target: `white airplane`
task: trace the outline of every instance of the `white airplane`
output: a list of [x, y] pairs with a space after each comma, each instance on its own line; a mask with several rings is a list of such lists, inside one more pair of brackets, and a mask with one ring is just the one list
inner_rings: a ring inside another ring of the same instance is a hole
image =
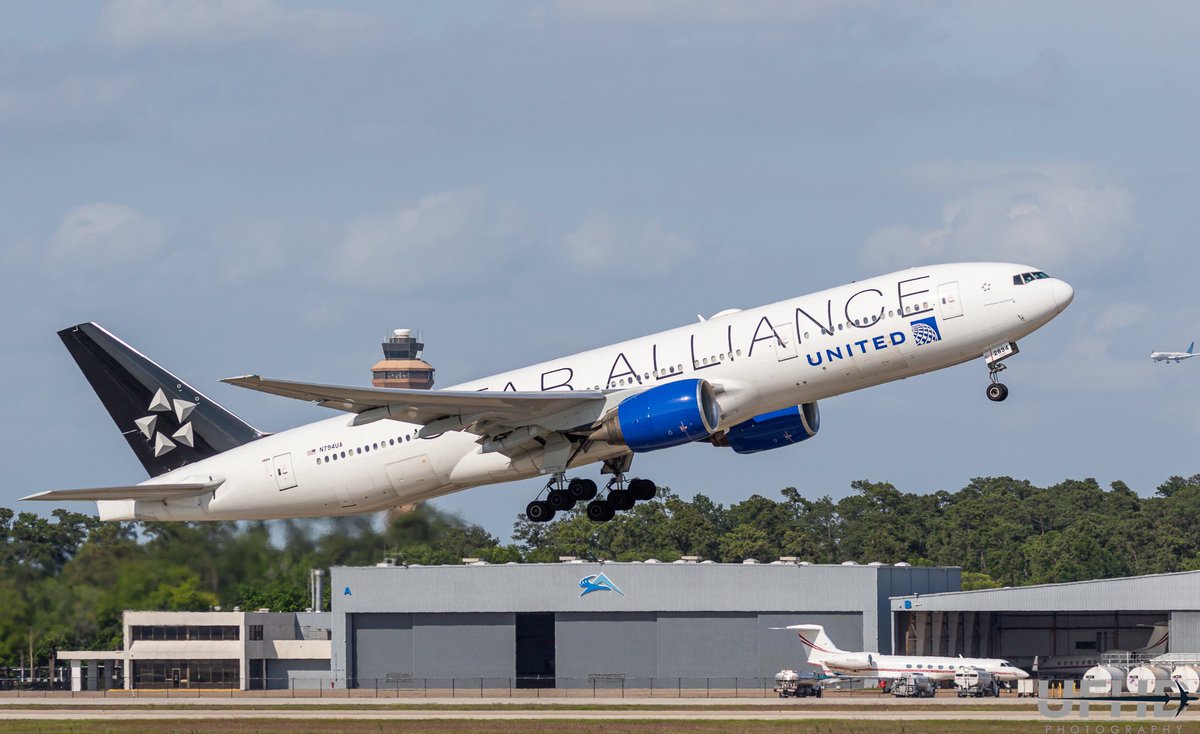
[[[646, 479], [624, 480], [634, 454], [703, 441], [744, 455], [805, 441], [819, 431], [819, 400], [984, 357], [989, 371], [988, 399], [1003, 401], [1009, 390], [997, 380], [1005, 359], [1017, 353], [1016, 341], [1048, 323], [1073, 301], [1072, 286], [1023, 264], [967, 263], [914, 268], [751, 309], [722, 311], [708, 320], [440, 390], [408, 390], [311, 384], [250, 376], [226, 379], [231, 384], [352, 413], [269, 435], [252, 427], [93, 322], [58, 332], [152, 479], [132, 486], [47, 491], [24, 498], [36, 500], [95, 500], [102, 520], [240, 520], [345, 515], [383, 510], [486, 484], [550, 475], [546, 488], [526, 507], [529, 519], [543, 522], [583, 501], [590, 519], [603, 522], [656, 494], [656, 484]], [[577, 477], [566, 482], [566, 470], [598, 462], [611, 478], [601, 499], [595, 481]]]
[[956, 671], [964, 666], [977, 668], [990, 672], [998, 681], [1009, 682], [1030, 677], [1029, 673], [1001, 659], [928, 656], [886, 655], [867, 652], [847, 652], [836, 647], [821, 625], [802, 624], [785, 627], [790, 630], [797, 630], [799, 638], [805, 649], [808, 663], [821, 667], [826, 674], [841, 677], [893, 679], [903, 675], [920, 674], [937, 681], [953, 681]]
[[1109, 649], [1100, 654], [1051, 656], [1044, 659], [1034, 658], [1033, 671], [1041, 678], [1079, 679], [1093, 666], [1100, 665], [1103, 658], [1124, 657], [1131, 661], [1142, 661], [1166, 653], [1169, 639], [1169, 622], [1162, 622], [1155, 624], [1145, 646], [1133, 650]]
[[1189, 346], [1186, 352], [1153, 352], [1150, 356], [1153, 362], [1178, 363], [1198, 355], [1193, 352], [1195, 343], [1194, 340]]

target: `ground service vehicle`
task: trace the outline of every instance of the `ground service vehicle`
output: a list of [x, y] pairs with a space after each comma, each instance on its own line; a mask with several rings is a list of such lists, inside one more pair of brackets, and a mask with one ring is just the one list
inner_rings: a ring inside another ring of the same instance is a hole
[[892, 694], [897, 697], [933, 697], [936, 692], [936, 683], [926, 676], [919, 674], [904, 674], [896, 678], [892, 686]]
[[799, 672], [785, 668], [775, 675], [776, 686], [773, 690], [778, 693], [780, 698], [795, 697], [801, 698], [810, 696], [821, 697], [823, 689], [819, 678], [815, 674]]
[[1000, 693], [1000, 684], [990, 672], [973, 666], [961, 666], [955, 673], [954, 683], [958, 697], [976, 697], [991, 696], [998, 697]]

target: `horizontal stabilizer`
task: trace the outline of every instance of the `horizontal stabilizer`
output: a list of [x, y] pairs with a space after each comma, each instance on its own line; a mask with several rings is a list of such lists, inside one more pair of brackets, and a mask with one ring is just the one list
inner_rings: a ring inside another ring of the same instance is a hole
[[20, 498], [24, 501], [95, 501], [118, 500], [164, 500], [189, 498], [209, 493], [219, 486], [221, 482], [202, 483], [155, 484], [46, 491]]

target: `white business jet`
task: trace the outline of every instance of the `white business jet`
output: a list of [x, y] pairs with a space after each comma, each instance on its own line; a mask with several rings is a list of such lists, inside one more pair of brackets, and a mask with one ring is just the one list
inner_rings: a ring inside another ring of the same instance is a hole
[[797, 630], [809, 663], [821, 667], [826, 674], [841, 677], [893, 679], [903, 675], [920, 674], [937, 681], [952, 681], [958, 669], [964, 667], [978, 668], [990, 672], [998, 681], [1009, 682], [1030, 677], [1029, 673], [1002, 659], [931, 656], [886, 655], [867, 652], [849, 652], [838, 649], [825, 632], [823, 626], [802, 624], [785, 627], [790, 630]]
[[[252, 376], [227, 379], [227, 383], [350, 413], [274, 434], [260, 432], [95, 323], [81, 323], [58, 333], [152, 479], [132, 486], [47, 491], [25, 500], [95, 500], [103, 520], [231, 520], [331, 516], [378, 511], [483, 485], [548, 474], [550, 482], [525, 510], [532, 521], [546, 521], [584, 501], [588, 518], [602, 522], [657, 493], [649, 479], [625, 480], [633, 455], [701, 441], [745, 455], [809, 440], [819, 430], [819, 400], [984, 357], [989, 374], [988, 399], [1002, 402], [1009, 391], [997, 378], [1020, 339], [1048, 323], [1073, 301], [1072, 286], [1025, 265], [965, 263], [914, 268], [747, 310], [727, 310], [701, 322], [439, 390], [407, 390], [313, 384]], [[565, 477], [567, 470], [594, 463], [611, 477], [602, 495], [593, 479]]]
[[1189, 346], [1186, 352], [1153, 352], [1150, 356], [1153, 362], [1178, 363], [1198, 355], [1193, 352], [1195, 343], [1194, 340]]
[[1109, 649], [1101, 653], [1049, 656], [1044, 659], [1036, 656], [1032, 667], [1040, 678], [1079, 679], [1093, 666], [1104, 664], [1103, 661], [1123, 658], [1130, 661], [1129, 666], [1166, 653], [1169, 640], [1169, 622], [1164, 621], [1154, 625], [1145, 646], [1133, 650]]

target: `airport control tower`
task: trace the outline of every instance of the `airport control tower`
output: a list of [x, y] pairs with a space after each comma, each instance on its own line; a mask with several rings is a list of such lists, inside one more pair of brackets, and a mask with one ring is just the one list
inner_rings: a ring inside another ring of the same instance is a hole
[[424, 344], [420, 342], [410, 329], [396, 329], [382, 344], [384, 359], [372, 366], [373, 386], [387, 388], [430, 389], [434, 383], [434, 367], [421, 359]]

